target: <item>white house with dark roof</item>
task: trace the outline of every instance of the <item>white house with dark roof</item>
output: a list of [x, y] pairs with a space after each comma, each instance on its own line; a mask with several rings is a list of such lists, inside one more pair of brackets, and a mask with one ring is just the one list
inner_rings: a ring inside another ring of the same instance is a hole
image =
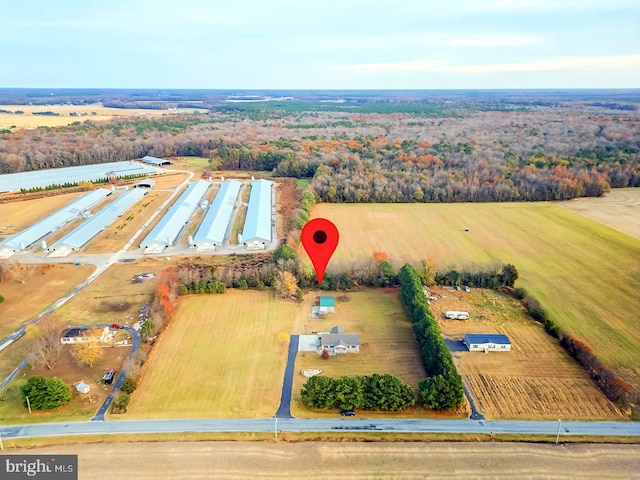
[[340, 326], [335, 326], [327, 333], [319, 333], [319, 354], [326, 349], [330, 355], [353, 353], [359, 353], [360, 343], [360, 339], [358, 334], [353, 334], [345, 333], [344, 328]]
[[511, 343], [507, 336], [503, 334], [465, 334], [463, 341], [469, 350], [470, 351], [482, 351], [486, 352], [493, 351], [499, 351], [506, 352], [511, 350]]

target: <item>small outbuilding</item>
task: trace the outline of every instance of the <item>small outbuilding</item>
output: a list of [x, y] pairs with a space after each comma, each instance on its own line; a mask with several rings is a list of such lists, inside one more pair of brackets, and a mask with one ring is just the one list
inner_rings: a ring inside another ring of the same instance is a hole
[[141, 159], [141, 162], [160, 167], [163, 166], [168, 166], [173, 165], [171, 161], [150, 156], [146, 156]]
[[89, 341], [88, 338], [83, 336], [85, 329], [79, 328], [70, 328], [64, 332], [61, 338], [61, 343], [66, 344], [70, 344], [81, 343]]
[[335, 312], [335, 298], [332, 296], [319, 296], [319, 311], [320, 315], [322, 315]]
[[79, 381], [75, 386], [76, 390], [80, 393], [84, 394], [88, 394], [90, 391], [90, 386], [83, 381]]
[[155, 185], [156, 181], [150, 178], [146, 178], [134, 184], [134, 188], [137, 188], [150, 189]]
[[511, 343], [507, 336], [503, 334], [465, 334], [463, 341], [469, 350], [470, 351], [484, 351], [485, 353], [491, 351], [499, 351], [506, 352], [511, 350]]

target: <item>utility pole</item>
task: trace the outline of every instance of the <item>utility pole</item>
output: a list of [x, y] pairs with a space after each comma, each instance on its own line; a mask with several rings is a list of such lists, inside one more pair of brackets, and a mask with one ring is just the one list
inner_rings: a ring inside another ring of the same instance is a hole
[[26, 398], [25, 396], [27, 404], [29, 411], [30, 415], [32, 412], [29, 399], [27, 395]]
[[277, 443], [278, 439], [278, 430], [277, 423], [278, 425], [278, 420], [276, 415], [274, 415], [275, 425], [274, 429], [275, 437], [275, 443]]
[[558, 424], [556, 440], [556, 445], [558, 444], [559, 440], [560, 430], [561, 424], [561, 420], [559, 417], [558, 422]]

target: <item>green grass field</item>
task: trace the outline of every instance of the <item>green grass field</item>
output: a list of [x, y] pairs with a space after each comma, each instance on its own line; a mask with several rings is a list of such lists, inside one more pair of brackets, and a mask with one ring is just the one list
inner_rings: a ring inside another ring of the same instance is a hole
[[553, 204], [547, 203], [505, 204], [401, 204], [349, 205], [320, 204], [313, 211], [311, 216], [328, 218], [338, 226], [341, 239], [332, 261], [334, 268], [340, 268], [340, 260], [371, 257], [373, 251], [385, 251], [396, 268], [405, 262], [417, 263], [432, 256], [438, 266], [496, 260], [515, 264], [521, 276], [516, 285], [524, 287], [544, 304], [553, 319], [566, 331], [585, 341], [604, 362], [612, 366], [638, 389], [640, 381], [640, 241]]
[[246, 291], [230, 290], [221, 295], [184, 296], [180, 301], [176, 317], [161, 336], [145, 366], [138, 390], [134, 393], [128, 413], [116, 418], [183, 418], [206, 417], [267, 417], [273, 415], [279, 404], [288, 346], [287, 342], [279, 341], [279, 332], [292, 333], [297, 316], [309, 312], [301, 305], [274, 299], [269, 291]]
[[[337, 296], [336, 311], [323, 319], [307, 319], [305, 333], [309, 334], [313, 331], [328, 331], [335, 325], [344, 326], [346, 333], [359, 333], [361, 345], [359, 354], [335, 355], [324, 361], [316, 352], [299, 352], [296, 361], [292, 398], [292, 415], [301, 417], [335, 416], [335, 411], [327, 412], [316, 412], [308, 410], [300, 403], [300, 391], [307, 380], [299, 373], [303, 369], [322, 369], [324, 375], [332, 377], [389, 373], [398, 377], [417, 391], [419, 382], [425, 379], [425, 374], [420, 358], [418, 347], [408, 319], [398, 297], [398, 289], [367, 289], [346, 294], [348, 301], [340, 301], [342, 296]], [[430, 413], [422, 409], [410, 409], [406, 412], [394, 415], [425, 416]], [[371, 411], [365, 415], [376, 416]], [[384, 416], [390, 416], [389, 412], [385, 412]]]

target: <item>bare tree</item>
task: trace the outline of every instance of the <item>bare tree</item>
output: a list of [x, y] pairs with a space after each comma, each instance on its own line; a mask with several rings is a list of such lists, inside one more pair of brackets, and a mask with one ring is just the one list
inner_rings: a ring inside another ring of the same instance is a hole
[[59, 358], [62, 350], [61, 335], [65, 328], [64, 323], [58, 318], [53, 316], [47, 315], [40, 320], [37, 324], [32, 326], [27, 330], [25, 351], [28, 362], [34, 368], [44, 368], [53, 369]]

